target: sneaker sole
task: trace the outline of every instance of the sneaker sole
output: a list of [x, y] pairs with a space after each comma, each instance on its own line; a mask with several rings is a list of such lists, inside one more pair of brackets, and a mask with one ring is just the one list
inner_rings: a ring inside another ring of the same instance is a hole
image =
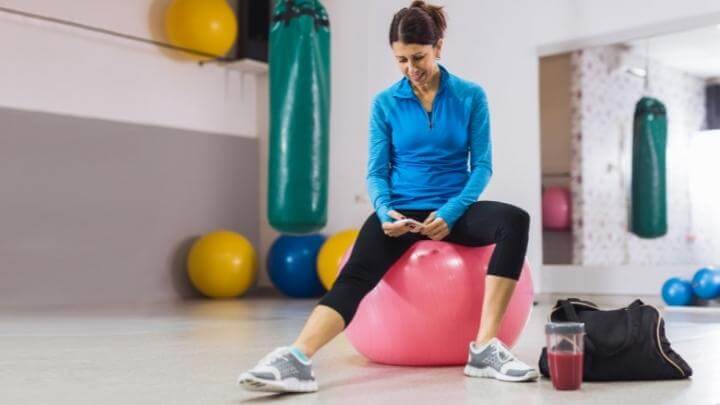
[[468, 365], [465, 365], [464, 374], [469, 377], [488, 378], [492, 378], [503, 381], [515, 382], [532, 381], [536, 380], [539, 376], [537, 372], [533, 370], [522, 376], [511, 376], [505, 375], [490, 367], [479, 368]]
[[316, 381], [301, 382], [294, 378], [283, 381], [277, 381], [258, 378], [249, 374], [242, 374], [238, 379], [238, 385], [245, 389], [250, 391], [271, 392], [279, 393], [286, 392], [304, 393], [309, 392], [314, 392], [318, 390], [318, 386]]

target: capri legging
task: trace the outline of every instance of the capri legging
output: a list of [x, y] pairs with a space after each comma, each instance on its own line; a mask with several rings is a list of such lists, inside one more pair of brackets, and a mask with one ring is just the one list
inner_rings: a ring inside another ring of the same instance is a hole
[[[349, 325], [363, 297], [375, 287], [393, 264], [417, 241], [430, 239], [422, 234], [409, 232], [399, 237], [391, 237], [385, 234], [377, 216], [373, 213], [365, 222], [360, 232], [349, 259], [332, 288], [321, 300], [319, 304], [333, 308], [343, 316], [345, 326]], [[443, 241], [469, 246], [483, 246], [496, 244], [488, 269], [488, 274], [517, 280], [522, 269], [527, 248], [530, 217], [524, 210], [509, 204], [491, 201], [479, 201], [472, 204], [458, 220]], [[422, 222], [433, 211], [405, 210], [397, 210], [405, 216]]]

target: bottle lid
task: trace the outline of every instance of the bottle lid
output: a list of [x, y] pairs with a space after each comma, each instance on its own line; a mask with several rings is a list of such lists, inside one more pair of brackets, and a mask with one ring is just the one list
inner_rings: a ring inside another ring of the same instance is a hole
[[546, 334], [571, 334], [584, 333], [585, 331], [584, 323], [578, 322], [550, 322], [546, 324], [545, 329]]

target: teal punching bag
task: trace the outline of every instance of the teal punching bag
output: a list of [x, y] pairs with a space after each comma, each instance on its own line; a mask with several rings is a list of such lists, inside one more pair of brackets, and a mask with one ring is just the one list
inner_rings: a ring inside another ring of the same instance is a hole
[[270, 103], [268, 187], [268, 218], [271, 225], [280, 232], [297, 234], [314, 232], [325, 226], [327, 218], [328, 168], [330, 91], [330, 33], [328, 16], [322, 4], [316, 0], [278, 0], [273, 12], [270, 32], [269, 57]]
[[632, 157], [631, 206], [630, 231], [640, 237], [647, 238], [661, 237], [667, 233], [666, 161], [667, 125], [666, 109], [662, 102], [656, 99], [644, 96], [636, 105], [634, 116]]

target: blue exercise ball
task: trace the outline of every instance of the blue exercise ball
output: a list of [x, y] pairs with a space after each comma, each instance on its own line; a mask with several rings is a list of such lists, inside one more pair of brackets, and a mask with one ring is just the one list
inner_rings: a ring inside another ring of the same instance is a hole
[[274, 286], [286, 295], [297, 298], [306, 298], [319, 296], [325, 292], [317, 274], [316, 261], [318, 253], [325, 240], [325, 236], [318, 234], [296, 236], [292, 235], [283, 235], [277, 238], [269, 250], [267, 258], [267, 265], [269, 276]]
[[693, 294], [693, 289], [691, 283], [688, 281], [675, 277], [667, 280], [662, 287], [662, 298], [668, 305], [675, 306], [681, 306], [688, 305], [692, 302]]
[[696, 272], [692, 280], [692, 286], [695, 293], [699, 298], [707, 300], [720, 297], [720, 269], [702, 268]]

